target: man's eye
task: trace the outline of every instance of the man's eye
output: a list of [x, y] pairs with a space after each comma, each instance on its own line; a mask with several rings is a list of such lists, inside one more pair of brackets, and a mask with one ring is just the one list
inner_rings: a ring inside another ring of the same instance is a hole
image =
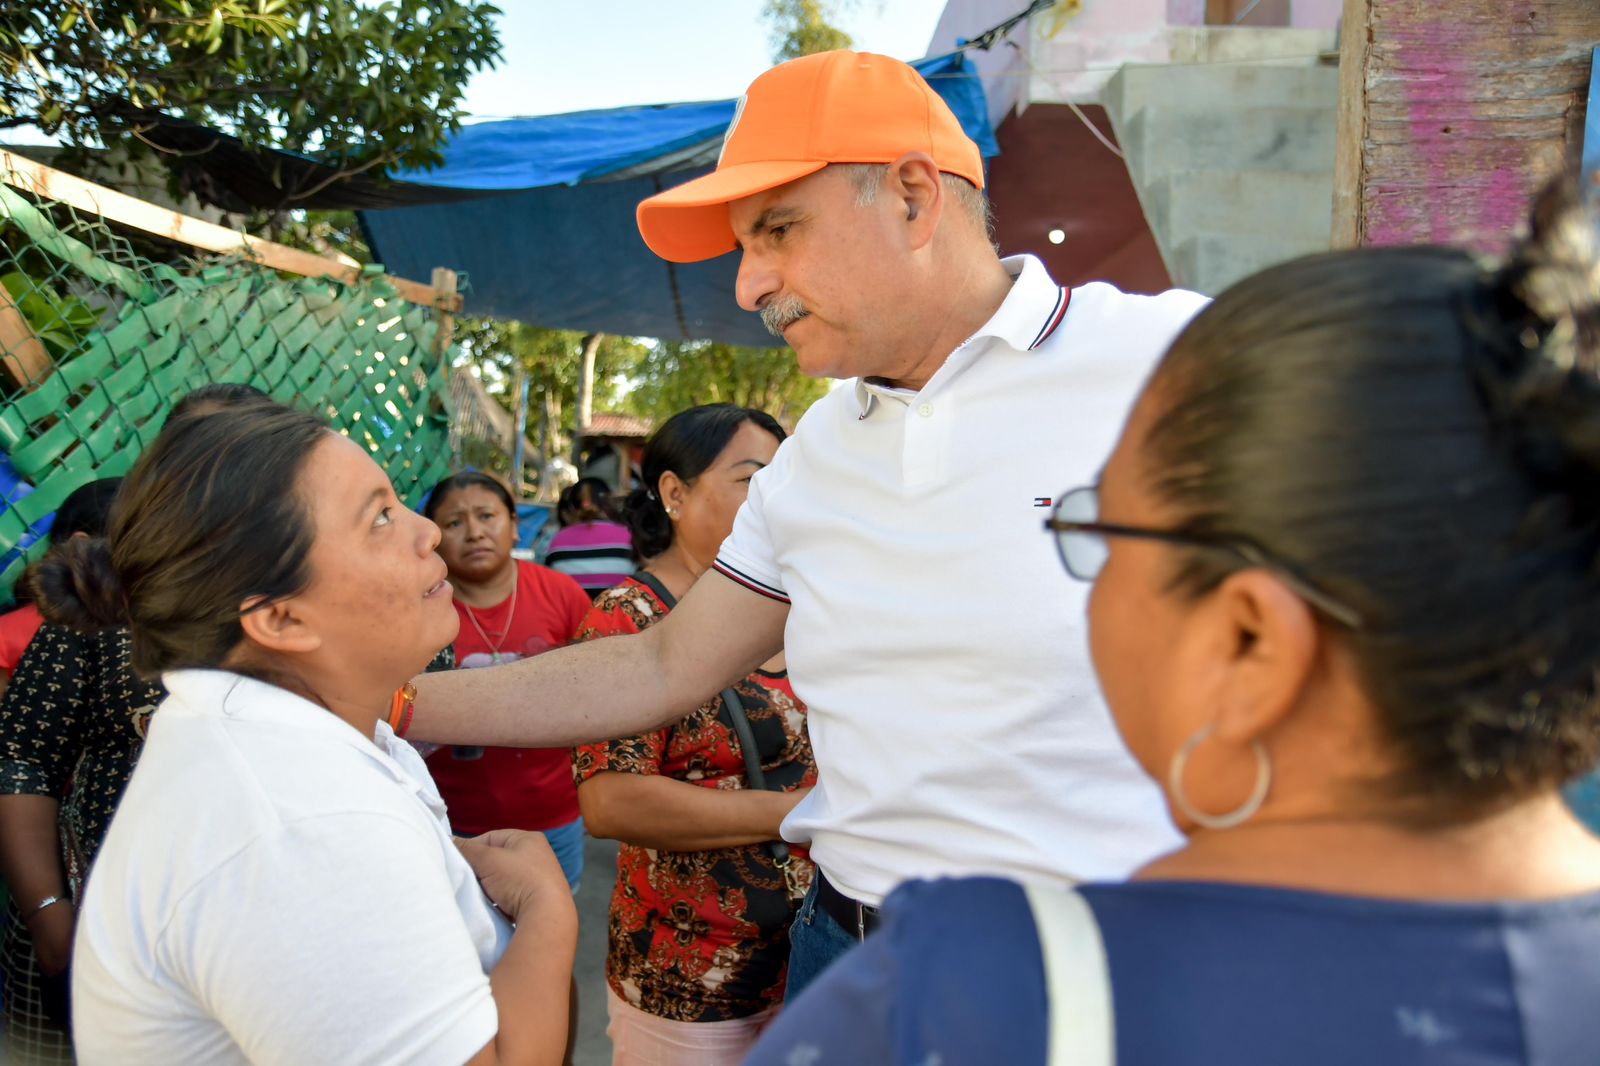
[[774, 240], [781, 240], [786, 234], [792, 224], [787, 223], [774, 226], [769, 230], [770, 234]]
[[375, 528], [388, 525], [392, 520], [390, 507], [385, 506], [379, 512], [373, 524]]

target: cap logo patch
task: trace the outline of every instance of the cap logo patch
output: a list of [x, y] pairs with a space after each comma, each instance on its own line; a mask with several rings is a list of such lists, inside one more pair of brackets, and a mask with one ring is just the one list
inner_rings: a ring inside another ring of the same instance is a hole
[[717, 168], [721, 167], [728, 145], [732, 138], [745, 108], [748, 97], [748, 94], [741, 96], [737, 101], [734, 115], [724, 135], [723, 143], [717, 162]]

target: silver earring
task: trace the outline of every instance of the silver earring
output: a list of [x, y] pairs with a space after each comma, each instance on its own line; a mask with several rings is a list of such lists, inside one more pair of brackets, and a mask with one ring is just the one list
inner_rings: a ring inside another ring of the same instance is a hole
[[1182, 780], [1189, 757], [1213, 732], [1213, 726], [1207, 725], [1191, 736], [1174, 756], [1170, 767], [1168, 785], [1174, 804], [1182, 814], [1203, 828], [1216, 830], [1237, 827], [1255, 815], [1263, 804], [1271, 785], [1272, 769], [1268, 754], [1260, 742], [1252, 739], [1251, 746], [1257, 762], [1256, 782], [1250, 795], [1241, 806], [1230, 812], [1218, 815], [1207, 814], [1196, 809], [1190, 802], [1184, 792]]

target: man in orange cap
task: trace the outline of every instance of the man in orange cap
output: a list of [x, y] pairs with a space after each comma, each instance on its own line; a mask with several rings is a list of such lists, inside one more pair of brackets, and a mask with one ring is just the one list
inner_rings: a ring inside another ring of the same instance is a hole
[[736, 299], [790, 345], [807, 374], [856, 379], [817, 403], [750, 486], [732, 534], [682, 605], [644, 635], [597, 642], [499, 669], [420, 678], [415, 735], [447, 743], [538, 744], [654, 730], [784, 648], [796, 691], [806, 702], [821, 781], [782, 824], [785, 838], [809, 845], [820, 873], [791, 930], [790, 994], [875, 926], [880, 900], [905, 878], [990, 873], [1026, 880], [1119, 878], [1177, 842], [1158, 792], [1132, 763], [1099, 700], [1084, 640], [1085, 587], [1066, 578], [1039, 523], [1061, 485], [1092, 483], [1148, 370], [1204, 300], [1191, 292], [1132, 297], [1100, 283], [1064, 290], [1031, 255], [1001, 260], [990, 242], [980, 154], [940, 97], [904, 62], [841, 50], [794, 60], [760, 76], [740, 103], [715, 171], [642, 202], [637, 217], [645, 242], [662, 257], [684, 262], [740, 252]]

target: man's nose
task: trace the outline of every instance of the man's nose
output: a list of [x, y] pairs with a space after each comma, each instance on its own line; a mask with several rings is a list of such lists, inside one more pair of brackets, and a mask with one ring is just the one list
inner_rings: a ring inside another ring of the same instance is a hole
[[740, 307], [747, 311], [758, 312], [770, 298], [780, 290], [781, 282], [776, 271], [765, 257], [747, 251], [742, 254], [736, 282], [736, 298]]

